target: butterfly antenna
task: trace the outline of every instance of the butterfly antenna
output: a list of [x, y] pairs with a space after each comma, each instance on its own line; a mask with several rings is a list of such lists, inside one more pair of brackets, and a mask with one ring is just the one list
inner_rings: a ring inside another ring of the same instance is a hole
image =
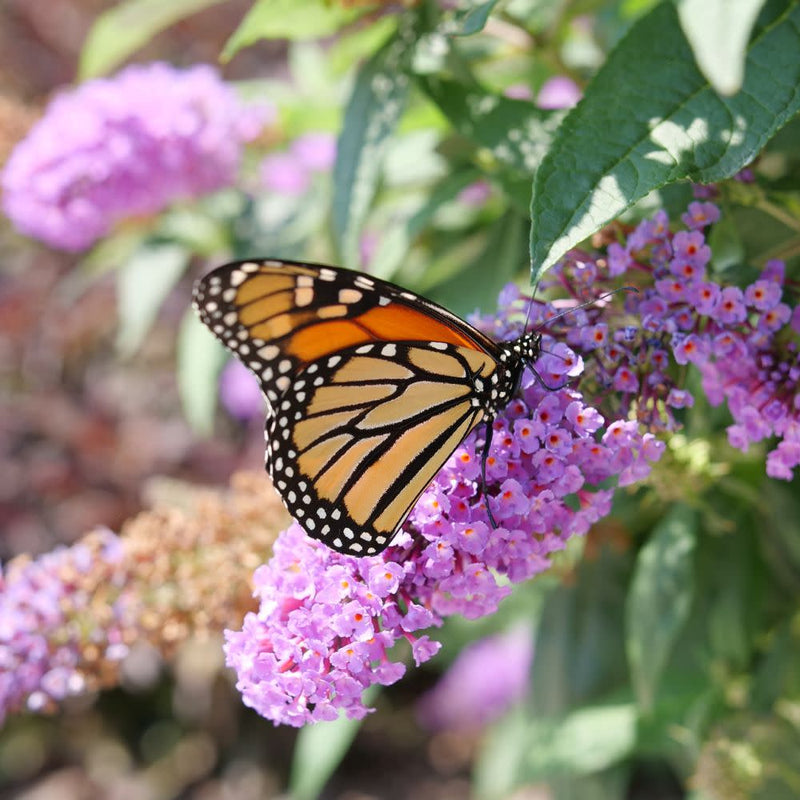
[[530, 298], [526, 315], [525, 322], [523, 328], [523, 332], [527, 331], [528, 324], [530, 320], [530, 316], [533, 305], [535, 301], [535, 296], [538, 289], [539, 281], [534, 285], [532, 294]]
[[545, 321], [540, 327], [541, 328], [555, 320], [581, 309], [595, 304], [617, 293], [624, 291], [639, 293], [639, 289], [632, 286], [623, 286], [605, 293], [594, 299], [580, 304], [574, 307], [568, 308]]

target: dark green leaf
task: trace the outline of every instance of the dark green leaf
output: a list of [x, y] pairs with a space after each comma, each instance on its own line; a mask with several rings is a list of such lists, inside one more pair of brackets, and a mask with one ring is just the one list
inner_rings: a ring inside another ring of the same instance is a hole
[[729, 177], [749, 163], [774, 133], [800, 109], [800, 4], [792, 4], [749, 44], [743, 89], [732, 98], [719, 97], [698, 70], [672, 4], [664, 2], [636, 24], [616, 48], [585, 93], [584, 100], [569, 113], [535, 176], [532, 202], [531, 257], [534, 281], [567, 251], [651, 191], [671, 181], [686, 179], [707, 183]]
[[478, 87], [468, 87], [454, 80], [430, 77], [418, 77], [420, 86], [436, 104], [459, 133], [487, 151], [486, 156], [528, 175], [532, 174], [545, 156], [564, 113], [541, 110], [529, 102], [505, 97], [488, 92]]
[[213, 429], [214, 413], [216, 408], [218, 375], [227, 358], [226, 350], [203, 324], [199, 320], [193, 310], [189, 309], [185, 315], [180, 328], [177, 344], [177, 375], [178, 387], [186, 418], [194, 430], [202, 434], [210, 434]]
[[263, 39], [289, 39], [293, 41], [316, 39], [336, 33], [340, 28], [356, 19], [364, 13], [364, 9], [346, 8], [342, 5], [321, 0], [257, 0], [236, 30], [226, 43], [221, 56], [223, 60], [229, 60], [240, 50]]
[[147, 44], [154, 35], [184, 18], [204, 9], [225, 1], [222, 0], [138, 0], [126, 0], [108, 9], [97, 18], [87, 36], [81, 52], [78, 75], [83, 80], [108, 73], [123, 62], [137, 50]]
[[443, 32], [452, 35], [466, 36], [475, 34], [483, 29], [493, 8], [497, 4], [497, 0], [486, 0], [488, 1], [475, 3], [464, 9], [457, 11], [452, 23], [443, 28]]
[[117, 286], [119, 326], [116, 345], [123, 356], [129, 356], [138, 349], [154, 321], [165, 298], [180, 279], [188, 265], [190, 253], [183, 247], [176, 244], [151, 244], [141, 245], [119, 270]]
[[338, 141], [336, 163], [334, 168], [333, 231], [341, 262], [353, 266], [359, 265], [359, 237], [379, 181], [386, 146], [403, 112], [409, 88], [409, 80], [406, 70], [412, 55], [417, 36], [418, 18], [411, 13], [403, 15], [396, 35], [361, 68], [346, 109], [343, 127]]
[[389, 280], [401, 264], [417, 236], [421, 234], [443, 204], [453, 199], [460, 191], [480, 177], [480, 173], [471, 169], [465, 169], [448, 176], [434, 188], [424, 204], [408, 218], [388, 227], [381, 239], [376, 253], [370, 265], [372, 274]]
[[520, 774], [527, 752], [527, 745], [526, 733], [529, 722], [522, 709], [516, 708], [487, 732], [474, 768], [472, 787], [477, 797], [483, 800], [502, 800], [511, 796], [514, 790], [522, 784]]
[[680, 0], [677, 4], [681, 26], [691, 46], [700, 69], [719, 94], [731, 95], [740, 90], [743, 81], [747, 45], [754, 23], [765, 0]]
[[625, 800], [629, 797], [630, 771], [626, 764], [618, 764], [601, 772], [588, 775], [557, 776], [548, 780], [548, 787], [552, 792], [552, 800]]
[[532, 674], [532, 697], [535, 715], [560, 717], [578, 705], [594, 702], [627, 685], [628, 673], [624, 656], [624, 642], [621, 622], [626, 599], [626, 589], [632, 564], [629, 552], [620, 554], [605, 546], [599, 555], [578, 565], [573, 584], [560, 586], [548, 596], [537, 636]]
[[685, 506], [676, 505], [655, 529], [650, 539], [639, 554], [626, 608], [626, 650], [631, 670], [632, 682], [640, 705], [647, 710], [652, 708], [658, 684], [674, 644], [689, 615], [693, 594], [693, 553], [696, 542], [696, 515]]
[[471, 313], [478, 309], [485, 312], [496, 308], [497, 296], [504, 285], [513, 280], [526, 265], [525, 248], [526, 222], [514, 212], [509, 212], [488, 230], [486, 246], [477, 258], [450, 278], [432, 287], [425, 286], [425, 294], [461, 316]]

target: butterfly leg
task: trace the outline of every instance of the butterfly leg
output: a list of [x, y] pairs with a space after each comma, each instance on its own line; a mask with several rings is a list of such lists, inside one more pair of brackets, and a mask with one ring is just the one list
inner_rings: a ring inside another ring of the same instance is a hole
[[553, 387], [547, 385], [540, 374], [533, 366], [529, 365], [529, 368], [534, 377], [535, 381], [546, 391], [558, 391], [568, 386], [573, 380], [569, 379], [559, 386]]
[[489, 495], [487, 491], [486, 472], [486, 465], [493, 435], [493, 419], [488, 419], [486, 423], [486, 429], [481, 460], [482, 484], [482, 490], [485, 502], [488, 517], [493, 528], [496, 529], [499, 527], [493, 516], [490, 506]]

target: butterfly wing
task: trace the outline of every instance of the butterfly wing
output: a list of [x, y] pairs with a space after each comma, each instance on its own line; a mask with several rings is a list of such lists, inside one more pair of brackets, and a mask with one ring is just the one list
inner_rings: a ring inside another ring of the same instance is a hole
[[496, 343], [443, 308], [390, 283], [352, 271], [320, 265], [272, 260], [229, 264], [208, 274], [196, 285], [194, 303], [204, 324], [257, 375], [269, 406], [266, 425], [266, 467], [288, 509], [308, 533], [338, 551], [361, 556], [377, 553], [386, 548], [420, 494], [465, 436], [484, 418], [485, 410], [476, 393], [476, 378], [488, 386], [500, 356]]
[[424, 489], [465, 436], [484, 418], [484, 410], [475, 403], [473, 377], [494, 367], [490, 357], [468, 348], [446, 345], [390, 343], [359, 345], [313, 363], [300, 372], [280, 401], [275, 416], [267, 420], [267, 469], [289, 510], [308, 533], [338, 551], [356, 555], [374, 554], [383, 551]]
[[195, 287], [194, 304], [202, 320], [223, 343], [259, 377], [264, 393], [271, 408], [288, 388], [294, 375], [307, 365], [352, 346], [380, 341], [418, 341], [441, 342], [498, 355], [496, 343], [442, 307], [390, 283], [353, 271], [321, 265], [274, 260], [237, 262], [218, 268], [199, 281]]

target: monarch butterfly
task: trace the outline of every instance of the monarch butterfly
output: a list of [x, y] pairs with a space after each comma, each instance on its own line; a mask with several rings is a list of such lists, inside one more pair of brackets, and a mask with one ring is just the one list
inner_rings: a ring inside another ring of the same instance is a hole
[[491, 423], [514, 395], [526, 364], [534, 364], [540, 353], [541, 333], [529, 331], [514, 341], [499, 344], [439, 305], [388, 282], [354, 271], [316, 264], [271, 259], [230, 263], [210, 272], [195, 285], [194, 306], [204, 324], [256, 375], [267, 402], [265, 467], [287, 508], [308, 534], [340, 552], [356, 556], [375, 555], [386, 548], [425, 488], [463, 439], [482, 421], [487, 425], [484, 464], [491, 434]]

